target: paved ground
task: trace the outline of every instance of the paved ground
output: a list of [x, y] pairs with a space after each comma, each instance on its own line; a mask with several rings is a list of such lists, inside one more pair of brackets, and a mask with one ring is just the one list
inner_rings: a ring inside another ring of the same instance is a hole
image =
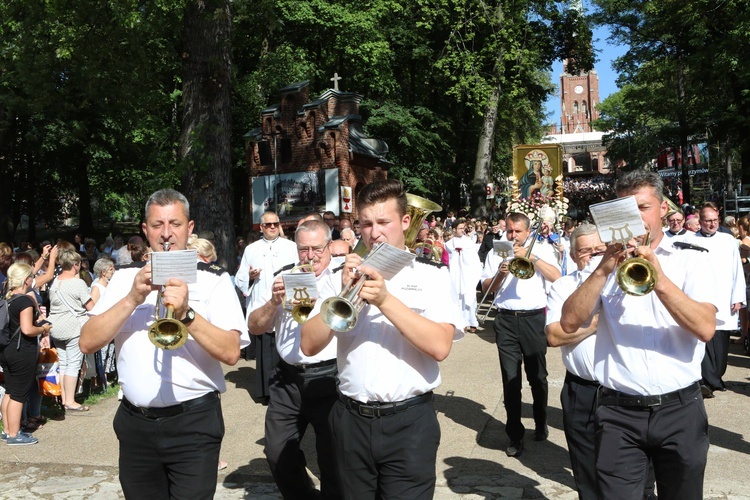
[[[460, 498], [485, 499], [506, 497], [576, 499], [562, 427], [559, 396], [564, 374], [559, 352], [553, 348], [548, 352], [550, 399], [549, 419], [550, 439], [542, 444], [527, 439], [527, 448], [520, 460], [506, 457], [504, 450], [508, 443], [503, 431], [504, 413], [500, 390], [500, 374], [496, 350], [491, 333], [481, 331], [455, 344], [452, 354], [442, 364], [443, 384], [435, 393], [442, 433], [437, 463], [437, 499]], [[0, 444], [0, 499], [113, 499], [122, 497], [117, 474], [117, 444], [111, 425], [118, 402], [112, 399], [95, 405], [88, 414], [50, 422], [36, 433], [41, 443], [26, 447], [8, 447]], [[729, 390], [707, 401], [711, 439], [704, 497], [711, 499], [750, 499], [750, 425], [747, 417], [750, 400], [750, 358], [740, 355], [739, 346], [732, 345], [728, 372], [725, 377]], [[242, 361], [226, 373], [229, 389], [222, 399], [227, 428], [222, 455], [230, 466], [219, 474], [216, 497], [220, 499], [279, 498], [263, 455], [263, 426], [265, 407], [253, 401], [254, 361]], [[529, 387], [524, 387], [524, 423], [533, 429]], [[310, 464], [315, 464], [310, 434], [305, 441]]]

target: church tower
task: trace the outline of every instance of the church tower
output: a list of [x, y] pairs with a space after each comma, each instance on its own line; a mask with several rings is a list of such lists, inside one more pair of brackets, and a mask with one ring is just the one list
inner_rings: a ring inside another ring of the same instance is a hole
[[[595, 70], [574, 75], [568, 71], [569, 61], [565, 60], [563, 67], [563, 72], [560, 79], [561, 115], [561, 134], [593, 132], [591, 122], [599, 118], [597, 107], [599, 100], [599, 87], [598, 76]], [[570, 7], [583, 13], [582, 0], [573, 0]]]

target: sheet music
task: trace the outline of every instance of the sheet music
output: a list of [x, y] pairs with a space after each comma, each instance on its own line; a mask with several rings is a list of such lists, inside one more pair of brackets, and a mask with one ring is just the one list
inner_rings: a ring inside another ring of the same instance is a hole
[[181, 251], [157, 252], [151, 252], [152, 283], [155, 285], [165, 285], [170, 278], [177, 278], [189, 284], [197, 281], [197, 250], [183, 250]]
[[373, 249], [362, 262], [361, 265], [366, 265], [373, 268], [387, 280], [391, 279], [407, 265], [411, 263], [416, 257], [416, 255], [388, 244], [380, 244], [376, 247], [373, 247]]
[[504, 260], [508, 259], [513, 257], [514, 253], [514, 242], [505, 240], [493, 240], [493, 250]]
[[634, 195], [592, 205], [589, 208], [598, 230], [602, 243], [619, 242], [626, 242], [634, 237], [646, 234], [646, 230]]
[[299, 301], [304, 298], [308, 298], [312, 300], [319, 297], [314, 272], [296, 272], [294, 273], [285, 273], [281, 275], [284, 284], [286, 300], [290, 302], [294, 300]]

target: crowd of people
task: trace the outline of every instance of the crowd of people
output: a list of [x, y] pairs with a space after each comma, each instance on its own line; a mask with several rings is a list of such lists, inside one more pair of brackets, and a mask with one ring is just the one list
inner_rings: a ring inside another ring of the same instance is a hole
[[[559, 346], [567, 372], [561, 396], [565, 434], [579, 498], [643, 498], [701, 498], [708, 443], [704, 400], [723, 390], [729, 342], [747, 342], [750, 257], [750, 218], [720, 220], [718, 206], [708, 202], [695, 211], [669, 210], [658, 175], [639, 171], [624, 175], [614, 186], [599, 179], [568, 185], [566, 195], [593, 203], [617, 196], [634, 196], [649, 236], [629, 242], [603, 242], [595, 225], [543, 212], [537, 224], [528, 214], [512, 213], [483, 218], [431, 214], [417, 227], [413, 243], [404, 236], [412, 224], [400, 181], [369, 183], [357, 196], [358, 219], [338, 218], [332, 212], [308, 214], [285, 231], [275, 211], [263, 213], [259, 233], [237, 239], [234, 277], [218, 264], [211, 238], [197, 237], [185, 197], [170, 189], [155, 192], [147, 202], [142, 229], [145, 238], [107, 238], [102, 245], [76, 234], [74, 241], [43, 242], [37, 249], [0, 244], [0, 272], [14, 338], [0, 352], [6, 392], [2, 402], [3, 436], [8, 445], [36, 444], [33, 432], [45, 423], [35, 382], [38, 349], [54, 345], [58, 351], [62, 382], [61, 411], [72, 416], [93, 410], [75, 400], [86, 355], [101, 385], [118, 378], [121, 402], [113, 424], [120, 444], [120, 479], [126, 498], [158, 496], [212, 498], [215, 487], [223, 429], [219, 394], [226, 390], [221, 364], [235, 365], [244, 351], [256, 359], [256, 395], [266, 406], [264, 453], [283, 498], [432, 498], [435, 486], [435, 463], [440, 434], [431, 392], [440, 384], [439, 363], [449, 355], [453, 342], [482, 328], [480, 317], [490, 309], [501, 370], [508, 457], [522, 456], [526, 431], [522, 421], [522, 367], [531, 388], [535, 441], [548, 439], [547, 348]], [[197, 251], [195, 280], [157, 279], [148, 255], [186, 249]], [[636, 297], [620, 287], [616, 276], [619, 263], [636, 253], [650, 264], [653, 293]], [[188, 340], [174, 348], [154, 342], [150, 325], [168, 311]], [[309, 424], [314, 428], [320, 477], [320, 492], [311, 480], [300, 444]], [[384, 245], [391, 248], [390, 266], [399, 263], [395, 275], [365, 256]], [[713, 273], [690, 273], [701, 266], [709, 266]]]

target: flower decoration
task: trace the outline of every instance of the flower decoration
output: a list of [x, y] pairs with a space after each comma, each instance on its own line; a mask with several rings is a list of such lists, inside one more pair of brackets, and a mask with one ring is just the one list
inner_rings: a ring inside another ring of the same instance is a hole
[[555, 217], [555, 230], [561, 230], [561, 224], [567, 214], [569, 204], [569, 200], [562, 196], [562, 192], [557, 196], [547, 196], [537, 191], [527, 198], [523, 198], [512, 201], [509, 205], [508, 212], [516, 212], [525, 214], [530, 219], [532, 226], [537, 223], [540, 218], [545, 216], [549, 213], [553, 213]]

